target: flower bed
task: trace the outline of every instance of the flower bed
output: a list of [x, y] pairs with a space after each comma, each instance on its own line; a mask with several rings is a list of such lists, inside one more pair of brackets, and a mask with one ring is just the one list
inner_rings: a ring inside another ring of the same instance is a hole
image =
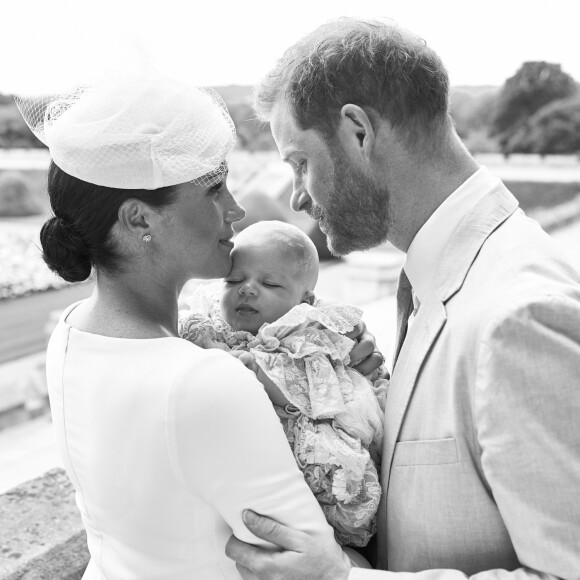
[[18, 297], [45, 290], [64, 287], [67, 283], [50, 271], [42, 259], [39, 243], [34, 241], [29, 230], [25, 229], [22, 231], [0, 228], [0, 300]]

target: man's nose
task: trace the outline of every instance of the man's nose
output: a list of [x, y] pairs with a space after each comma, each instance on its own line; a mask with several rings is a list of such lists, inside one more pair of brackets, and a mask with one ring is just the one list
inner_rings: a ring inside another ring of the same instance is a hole
[[292, 209], [297, 212], [301, 211], [305, 211], [309, 205], [311, 201], [310, 197], [304, 188], [298, 188], [294, 187], [293, 192], [291, 196], [290, 203]]

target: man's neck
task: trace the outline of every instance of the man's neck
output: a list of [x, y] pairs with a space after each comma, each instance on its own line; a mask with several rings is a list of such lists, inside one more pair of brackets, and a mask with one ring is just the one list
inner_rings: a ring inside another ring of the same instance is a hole
[[399, 166], [399, 171], [394, 174], [393, 184], [389, 187], [391, 199], [391, 225], [389, 233], [389, 241], [400, 250], [407, 252], [416, 234], [439, 206], [480, 167], [459, 141], [445, 152], [441, 152], [435, 157], [420, 160], [407, 156]]

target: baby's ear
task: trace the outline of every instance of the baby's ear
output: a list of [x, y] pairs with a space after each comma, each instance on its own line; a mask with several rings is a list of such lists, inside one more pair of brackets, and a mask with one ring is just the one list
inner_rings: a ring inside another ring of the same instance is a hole
[[314, 304], [315, 300], [315, 296], [314, 292], [310, 291], [306, 291], [303, 297], [302, 302], [302, 303], [306, 303], [312, 306]]

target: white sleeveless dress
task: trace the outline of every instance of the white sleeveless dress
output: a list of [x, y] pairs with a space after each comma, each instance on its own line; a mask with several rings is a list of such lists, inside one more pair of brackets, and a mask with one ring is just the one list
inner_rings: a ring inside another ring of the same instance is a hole
[[323, 535], [333, 533], [299, 471], [273, 407], [255, 376], [233, 357], [219, 350], [204, 350], [180, 338], [138, 339], [113, 338], [79, 331], [65, 322], [74, 304], [64, 312], [50, 340], [47, 357], [47, 375], [53, 421], [62, 458], [76, 492], [76, 499], [86, 531], [91, 560], [83, 579], [88, 580], [211, 580], [240, 578], [234, 563], [225, 556], [224, 547], [232, 532], [243, 541], [265, 545], [247, 531], [240, 516], [247, 507], [299, 529]]

